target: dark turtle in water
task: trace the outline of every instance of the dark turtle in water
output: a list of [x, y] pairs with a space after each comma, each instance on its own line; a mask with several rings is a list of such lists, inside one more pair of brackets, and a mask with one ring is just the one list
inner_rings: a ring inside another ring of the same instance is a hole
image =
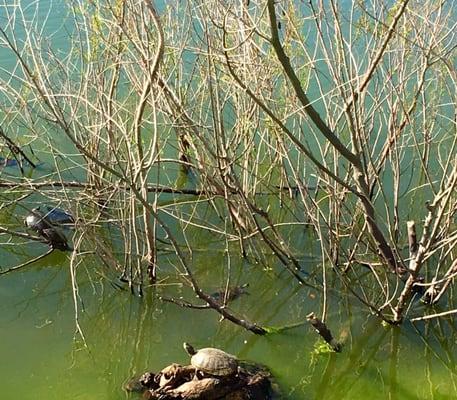
[[39, 206], [38, 208], [33, 209], [26, 217], [24, 222], [27, 227], [36, 231], [39, 232], [51, 225], [45, 220], [45, 219], [43, 215], [39, 210]]
[[184, 343], [183, 346], [187, 353], [192, 356], [191, 359], [191, 364], [196, 370], [208, 375], [223, 377], [235, 374], [238, 370], [239, 361], [235, 356], [216, 348], [204, 348], [196, 350], [189, 343]]
[[44, 206], [40, 206], [33, 209], [31, 215], [35, 216], [39, 216], [47, 222], [52, 225], [69, 225], [74, 224], [75, 221], [73, 216], [69, 213], [63, 210], [56, 207]]
[[67, 212], [58, 208], [54, 207], [46, 206], [42, 206], [34, 208], [26, 217], [25, 222], [26, 226], [34, 230], [39, 231], [47, 227], [55, 225], [67, 225], [74, 224], [75, 221], [73, 216]]
[[49, 245], [54, 249], [63, 250], [61, 251], [71, 250], [70, 246], [69, 246], [66, 238], [63, 233], [61, 233], [58, 229], [54, 228], [44, 228], [40, 233]]
[[250, 294], [247, 290], [249, 284], [247, 283], [242, 285], [225, 288], [211, 294], [211, 297], [215, 299], [218, 302], [223, 302], [228, 303], [237, 299], [241, 296], [245, 294]]
[[58, 227], [67, 224], [74, 223], [74, 218], [68, 213], [60, 209], [47, 206], [34, 208], [25, 219], [25, 225], [29, 228], [35, 231], [46, 240], [46, 241], [52, 248], [62, 250], [70, 250], [65, 236]]

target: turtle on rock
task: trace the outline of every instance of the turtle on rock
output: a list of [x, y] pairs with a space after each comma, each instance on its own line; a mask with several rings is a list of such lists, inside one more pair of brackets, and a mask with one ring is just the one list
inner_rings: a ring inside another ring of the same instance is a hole
[[187, 353], [192, 356], [191, 359], [191, 365], [195, 368], [197, 373], [200, 372], [206, 375], [221, 377], [226, 377], [234, 375], [238, 372], [239, 362], [235, 356], [216, 348], [203, 348], [195, 351], [194, 347], [187, 343], [184, 343], [183, 346]]

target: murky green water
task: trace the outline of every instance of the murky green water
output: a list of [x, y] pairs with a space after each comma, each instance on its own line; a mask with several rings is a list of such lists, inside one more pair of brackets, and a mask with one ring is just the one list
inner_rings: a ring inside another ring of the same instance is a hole
[[[55, 252], [43, 260], [22, 270], [0, 277], [0, 399], [114, 400], [129, 397], [122, 389], [122, 385], [131, 376], [149, 370], [157, 370], [172, 362], [184, 363], [189, 359], [182, 348], [182, 341], [188, 341], [199, 347], [216, 346], [246, 359], [262, 363], [269, 367], [277, 379], [284, 399], [451, 399], [457, 396], [455, 362], [455, 326], [452, 320], [392, 328], [385, 328], [355, 301], [346, 303], [335, 293], [330, 296], [328, 324], [345, 344], [342, 354], [320, 354], [315, 350], [319, 338], [308, 324], [283, 332], [262, 337], [253, 335], [225, 321], [212, 311], [184, 309], [158, 300], [158, 296], [179, 296], [197, 302], [190, 291], [177, 285], [176, 258], [164, 252], [159, 255], [160, 277], [168, 277], [156, 288], [147, 290], [143, 299], [111, 286], [97, 271], [104, 270], [89, 257], [77, 267], [79, 322], [82, 334], [77, 333], [69, 257], [67, 253]], [[276, 258], [271, 257], [272, 271], [266, 271], [257, 265], [252, 265], [234, 255], [229, 258], [217, 245], [207, 247], [208, 238], [199, 237], [191, 259], [203, 287], [210, 292], [225, 282], [229, 264], [231, 278], [236, 283], [249, 283], [249, 295], [243, 296], [230, 306], [251, 321], [268, 326], [283, 326], [303, 321], [310, 311], [319, 313], [321, 305], [318, 294], [313, 288], [300, 288], [281, 268]], [[45, 246], [35, 244], [26, 248], [3, 242], [0, 248], [0, 267], [5, 268], [45, 251]], [[62, 22], [62, 13], [49, 16], [48, 27], [55, 32]], [[5, 215], [1, 222], [19, 230], [20, 217], [8, 219]], [[7, 69], [11, 63], [4, 57], [3, 68]], [[303, 263], [312, 269], [316, 260]], [[60, 44], [64, 37], [53, 38]], [[25, 210], [14, 210], [20, 216]]]
[[[430, 327], [427, 342], [420, 339], [424, 329], [405, 326], [400, 329], [383, 328], [377, 319], [369, 316], [356, 305], [334, 303], [328, 325], [346, 339], [342, 354], [315, 354], [317, 336], [308, 325], [264, 337], [254, 336], [229, 323], [222, 321], [211, 311], [188, 310], [154, 300], [151, 292], [141, 299], [111, 287], [104, 280], [84, 282], [85, 269], [98, 268], [90, 264], [79, 267], [80, 296], [85, 304], [78, 317], [86, 343], [75, 332], [74, 308], [67, 254], [55, 253], [39, 264], [20, 272], [2, 276], [0, 284], [0, 314], [2, 399], [124, 399], [126, 395], [121, 388], [124, 381], [131, 376], [149, 369], [156, 370], [172, 362], [186, 362], [187, 356], [181, 348], [182, 341], [190, 341], [199, 346], [218, 346], [243, 358], [263, 363], [270, 368], [279, 381], [285, 399], [427, 399], [452, 399], [455, 392], [454, 337], [452, 324]], [[234, 270], [241, 270], [242, 281], [250, 283], [249, 294], [233, 303], [233, 308], [257, 322], [271, 326], [282, 326], [303, 320], [308, 312], [320, 310], [312, 289], [297, 290], [293, 282], [262, 271], [239, 260], [232, 260]], [[196, 255], [196, 265], [207, 270], [205, 282], [208, 288], [226, 266], [223, 255]], [[159, 286], [156, 290], [163, 295], [179, 294], [181, 289]], [[173, 260], [163, 257], [160, 264], [171, 273]], [[9, 261], [13, 258], [3, 251], [1, 259]], [[183, 291], [188, 299], [193, 299], [189, 291]]]

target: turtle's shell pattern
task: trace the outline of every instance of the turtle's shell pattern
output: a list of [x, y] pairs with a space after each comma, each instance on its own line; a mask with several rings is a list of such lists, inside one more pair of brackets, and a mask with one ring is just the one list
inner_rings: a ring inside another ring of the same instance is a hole
[[56, 207], [45, 206], [41, 206], [37, 208], [43, 214], [43, 216], [49, 223], [54, 224], [74, 224], [75, 221], [73, 216], [69, 213], [63, 210]]
[[26, 226], [37, 231], [41, 231], [46, 228], [50, 228], [54, 225], [63, 225], [74, 224], [75, 220], [74, 220], [73, 216], [65, 211], [55, 207], [45, 206], [42, 206], [35, 208], [26, 216], [25, 221]]
[[222, 376], [230, 375], [236, 372], [238, 367], [238, 362], [236, 357], [219, 349], [213, 348], [204, 348], [199, 350], [191, 357], [191, 363], [194, 367], [203, 372], [211, 375]]

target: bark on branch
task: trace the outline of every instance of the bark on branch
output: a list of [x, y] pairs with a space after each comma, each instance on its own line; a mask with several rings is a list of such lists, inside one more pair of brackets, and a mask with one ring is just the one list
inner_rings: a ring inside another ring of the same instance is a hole
[[307, 315], [307, 320], [324, 340], [326, 341], [335, 352], [341, 352], [341, 344], [333, 338], [332, 334], [324, 322], [317, 318], [313, 312]]
[[[376, 221], [375, 209], [370, 199], [370, 191], [360, 157], [349, 150], [330, 129], [311, 104], [302, 87], [300, 82], [280, 41], [278, 31], [274, 0], [268, 0], [267, 4], [270, 21], [270, 27], [272, 36], [271, 41], [273, 47], [285, 73], [291, 83], [298, 98], [304, 107], [305, 111], [319, 130], [335, 149], [342, 156], [354, 167], [354, 177], [358, 190], [351, 190], [351, 192], [356, 194], [361, 201], [370, 233], [375, 241], [378, 249], [384, 260], [393, 272], [398, 273], [399, 267], [396, 256]], [[331, 173], [330, 176], [335, 177]]]
[[323, 120], [318, 112], [311, 104], [301, 85], [300, 81], [295, 72], [290, 62], [289, 58], [286, 54], [280, 42], [274, 0], [268, 0], [267, 4], [269, 13], [271, 34], [272, 34], [271, 41], [273, 47], [286, 75], [287, 75], [298, 98], [304, 107], [305, 111], [318, 129], [325, 137], [338, 151], [345, 158], [353, 165], [361, 167], [360, 159], [345, 146]]

